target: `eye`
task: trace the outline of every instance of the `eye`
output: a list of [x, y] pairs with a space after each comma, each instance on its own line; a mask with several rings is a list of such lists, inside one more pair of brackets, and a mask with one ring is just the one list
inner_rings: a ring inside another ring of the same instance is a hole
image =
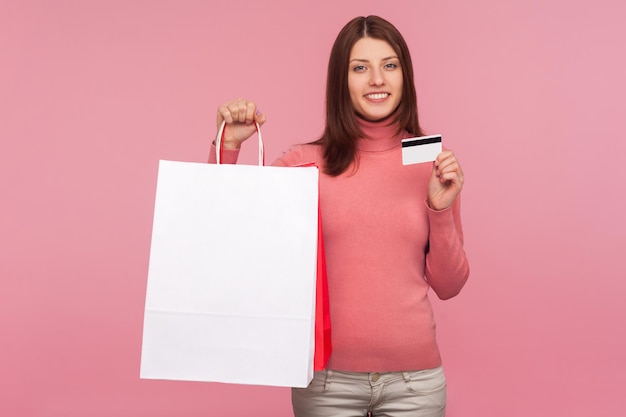
[[353, 67], [353, 71], [358, 72], [362, 72], [366, 70], [364, 69], [366, 69], [364, 65], [358, 65]]
[[387, 69], [394, 69], [398, 68], [398, 64], [394, 63], [389, 63], [385, 64], [384, 68]]

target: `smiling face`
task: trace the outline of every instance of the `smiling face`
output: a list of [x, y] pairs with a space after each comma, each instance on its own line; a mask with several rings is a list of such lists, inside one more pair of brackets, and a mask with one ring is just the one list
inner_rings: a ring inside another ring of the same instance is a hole
[[370, 121], [378, 121], [384, 119], [393, 113], [398, 106], [402, 97], [403, 75], [398, 56], [391, 46], [383, 40], [367, 37], [363, 37], [356, 42], [351, 49], [348, 73], [348, 87], [352, 104], [356, 112], [363, 118]]

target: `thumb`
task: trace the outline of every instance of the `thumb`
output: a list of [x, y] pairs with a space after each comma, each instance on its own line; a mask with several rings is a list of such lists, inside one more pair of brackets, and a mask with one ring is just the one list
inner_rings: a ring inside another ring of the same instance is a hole
[[254, 120], [262, 126], [266, 121], [266, 116], [257, 108], [255, 112]]

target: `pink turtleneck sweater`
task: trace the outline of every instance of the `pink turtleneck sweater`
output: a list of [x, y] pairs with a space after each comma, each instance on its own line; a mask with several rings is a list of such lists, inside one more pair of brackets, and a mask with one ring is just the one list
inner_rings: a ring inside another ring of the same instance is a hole
[[[469, 274], [469, 265], [464, 251], [459, 197], [451, 208], [440, 211], [432, 211], [426, 203], [427, 185], [432, 167], [430, 163], [402, 166], [400, 138], [409, 137], [406, 132], [401, 136], [394, 135], [395, 127], [360, 121], [361, 127], [367, 138], [358, 141], [358, 163], [336, 178], [323, 174], [324, 161], [321, 147], [316, 145], [295, 145], [272, 164], [286, 167], [315, 161], [320, 168], [320, 200], [329, 285], [333, 350], [327, 369], [357, 372], [384, 372], [428, 369], [442, 365], [435, 335], [435, 324], [428, 294], [430, 287], [443, 300], [459, 294]], [[224, 150], [224, 163], [236, 163], [238, 150]], [[215, 149], [213, 145], [209, 161], [215, 162]]]

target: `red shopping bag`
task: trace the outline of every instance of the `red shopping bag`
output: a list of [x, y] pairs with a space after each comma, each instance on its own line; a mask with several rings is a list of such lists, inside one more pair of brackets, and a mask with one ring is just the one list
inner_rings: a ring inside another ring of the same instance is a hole
[[314, 370], [319, 371], [325, 368], [332, 352], [331, 335], [331, 326], [329, 304], [327, 275], [325, 259], [322, 227], [321, 212], [320, 213], [318, 223], [318, 253], [317, 270], [316, 293], [315, 333]]

